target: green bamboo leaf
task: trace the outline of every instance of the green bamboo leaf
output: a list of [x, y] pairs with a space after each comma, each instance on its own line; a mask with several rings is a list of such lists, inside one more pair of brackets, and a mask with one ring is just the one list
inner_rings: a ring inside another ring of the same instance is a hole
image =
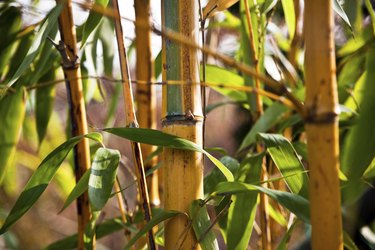
[[264, 113], [257, 121], [246, 136], [245, 137], [239, 149], [239, 151], [240, 151], [248, 147], [255, 142], [256, 142], [256, 137], [258, 133], [267, 131], [275, 125], [280, 119], [288, 109], [287, 107], [277, 102], [275, 102], [269, 107], [268, 107]]
[[277, 250], [287, 250], [288, 244], [292, 234], [297, 224], [298, 220], [294, 220], [294, 221], [282, 238], [282, 239], [277, 248]]
[[293, 39], [296, 27], [296, 16], [294, 8], [294, 1], [288, 0], [281, 0], [282, 5], [284, 13], [285, 20], [288, 28], [289, 38], [291, 40]]
[[65, 142], [58, 147], [54, 150], [44, 159], [30, 178], [24, 189], [11, 210], [0, 230], [0, 235], [6, 232], [10, 226], [11, 226], [25, 214], [32, 206], [38, 199], [47, 187], [50, 182], [54, 176], [59, 167], [66, 157], [70, 151], [81, 139], [85, 137], [97, 140], [101, 140], [101, 135], [98, 133], [91, 133], [91, 134], [80, 136], [74, 137]]
[[263, 4], [262, 5], [261, 12], [263, 13], [267, 13], [275, 7], [275, 6], [278, 2], [278, 0], [265, 0]]
[[137, 241], [140, 238], [155, 226], [164, 221], [173, 217], [180, 215], [184, 215], [184, 214], [178, 211], [161, 211], [155, 216], [139, 231], [137, 233], [128, 243], [125, 247], [125, 249], [130, 249]]
[[375, 34], [375, 15], [374, 10], [372, 4], [370, 0], [365, 0], [365, 5], [370, 15], [371, 20], [373, 28], [374, 36]]
[[[244, 78], [240, 76], [235, 72], [213, 65], [206, 65], [206, 82], [216, 84], [221, 84], [225, 86], [226, 83], [229, 86], [245, 86]], [[217, 91], [223, 95], [228, 97], [233, 100], [239, 102], [243, 102], [247, 100], [245, 92], [242, 92], [228, 88], [212, 87]]]
[[104, 206], [107, 202], [110, 197], [111, 193], [116, 177], [120, 159], [120, 153], [116, 150], [103, 148], [99, 148], [96, 152], [92, 163], [91, 170], [88, 187], [88, 193], [91, 206], [93, 211], [100, 211]]
[[125, 138], [129, 140], [141, 143], [177, 149], [195, 151], [205, 154], [210, 161], [215, 164], [224, 175], [228, 181], [233, 181], [234, 179], [233, 175], [221, 162], [206, 151], [196, 144], [190, 141], [173, 135], [167, 134], [157, 130], [138, 128], [107, 128], [102, 131], [114, 134], [121, 137]]
[[334, 11], [339, 15], [344, 22], [350, 29], [351, 31], [352, 29], [351, 24], [348, 17], [342, 7], [340, 3], [339, 4], [339, 0], [333, 0], [334, 3], [333, 6]]
[[85, 192], [88, 188], [89, 181], [91, 172], [91, 168], [87, 170], [86, 171], [74, 187], [68, 196], [62, 208], [59, 212], [60, 213], [63, 211], [74, 201]]
[[259, 191], [264, 193], [289, 210], [306, 223], [310, 223], [309, 214], [310, 214], [309, 201], [301, 196], [292, 193], [275, 190], [264, 188], [260, 186], [238, 182], [222, 182], [218, 184], [214, 193], [212, 193], [212, 196], [219, 195], [227, 195], [241, 193], [246, 192]]
[[285, 178], [286, 183], [292, 192], [306, 198], [308, 197], [308, 177], [304, 167], [292, 145], [286, 138], [281, 135], [277, 134], [269, 134], [259, 133], [258, 138], [262, 140], [265, 144], [268, 152], [281, 173], [283, 177], [288, 176], [290, 177]]
[[[55, 85], [46, 86], [41, 88], [37, 88], [35, 98], [36, 99], [35, 104], [36, 127], [40, 145], [45, 136], [50, 118], [52, 114], [55, 95], [55, 89], [56, 91]], [[51, 68], [41, 79], [42, 82], [55, 80], [55, 71]]]
[[[227, 245], [228, 249], [247, 249], [252, 231], [256, 212], [258, 193], [257, 191], [248, 191], [250, 192], [240, 193], [232, 196], [232, 203], [228, 211], [227, 234]], [[236, 177], [236, 181], [247, 183], [256, 183], [260, 181], [262, 165], [264, 154], [259, 154], [248, 158], [242, 162], [240, 168]]]
[[161, 75], [162, 69], [162, 55], [161, 51], [160, 51], [154, 61], [154, 78], [157, 79], [159, 79], [157, 78]]
[[24, 88], [16, 90], [16, 93], [10, 93], [0, 100], [0, 115], [1, 119], [0, 126], [0, 185], [2, 181], [8, 168], [11, 164], [13, 160], [16, 149], [16, 145], [19, 139], [20, 133], [22, 129], [22, 124], [24, 120], [25, 114], [25, 98], [26, 93]]
[[[95, 234], [97, 239], [99, 239], [106, 236], [118, 231], [125, 229], [127, 229], [132, 232], [136, 232], [136, 228], [129, 223], [124, 224], [121, 219], [122, 218], [114, 218], [97, 225], [95, 229]], [[75, 234], [62, 239], [57, 241], [49, 245], [44, 249], [47, 250], [61, 250], [76, 249], [77, 247], [78, 240], [77, 239], [77, 234]]]
[[99, 38], [101, 42], [103, 49], [102, 47], [103, 55], [103, 64], [104, 72], [106, 76], [112, 77], [113, 63], [114, 59], [115, 49], [113, 41], [114, 31], [114, 24], [112, 19], [105, 17], [107, 18], [103, 18], [103, 20], [97, 32], [99, 33]]
[[363, 85], [360, 91], [361, 97], [357, 101], [359, 102], [360, 114], [357, 122], [350, 130], [346, 138], [344, 143], [342, 165], [342, 170], [349, 180], [354, 179], [359, 179], [363, 174], [372, 161], [375, 155], [375, 117], [374, 113], [375, 105], [375, 86], [372, 81], [375, 77], [375, 71], [373, 70], [375, 66], [375, 49], [374, 45], [367, 54], [366, 63], [366, 71], [363, 77]]
[[[41, 48], [40, 44], [44, 41], [52, 29], [56, 24], [58, 17], [60, 13], [63, 8], [63, 4], [59, 4], [53, 8], [44, 21], [41, 26], [37, 33], [33, 43], [28, 52], [26, 56], [17, 70], [9, 80], [6, 84], [8, 88], [12, 86], [18, 79], [26, 69], [28, 69], [31, 63], [39, 52]], [[6, 89], [1, 89], [0, 98], [4, 96]]]
[[8, 64], [11, 57], [14, 52], [14, 49], [17, 45], [17, 41], [16, 37], [18, 32], [21, 28], [22, 20], [21, 12], [20, 8], [13, 6], [5, 5], [0, 8], [0, 34], [2, 34], [2, 39], [0, 39], [0, 76], [1, 80], [4, 76], [3, 73]]
[[[83, 32], [82, 37], [81, 48], [84, 46], [87, 40], [91, 34], [97, 27], [102, 19], [103, 15], [94, 10], [90, 10], [90, 12], [86, 22], [85, 23], [83, 27]], [[94, 4], [105, 8], [108, 4], [109, 1], [107, 0], [96, 0], [92, 3]]]
[[204, 205], [202, 200], [194, 200], [190, 206], [189, 213], [190, 217], [192, 220], [192, 225], [198, 242], [203, 250], [212, 250], [219, 249], [218, 243], [216, 237], [214, 233], [211, 229], [211, 222], [208, 213], [207, 208], [205, 203]]

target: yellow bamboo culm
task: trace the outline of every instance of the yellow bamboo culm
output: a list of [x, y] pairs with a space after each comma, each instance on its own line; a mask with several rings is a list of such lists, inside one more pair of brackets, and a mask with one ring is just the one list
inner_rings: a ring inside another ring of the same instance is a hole
[[[202, 146], [203, 142], [203, 120], [200, 85], [192, 83], [199, 83], [199, 64], [197, 50], [175, 42], [163, 37], [163, 81], [176, 80], [184, 81], [183, 85], [171, 85], [167, 84], [163, 86], [162, 123], [164, 132], [182, 137]], [[164, 149], [163, 156], [164, 180], [164, 205], [166, 210], [177, 210], [183, 212], [188, 212], [190, 204], [194, 200], [203, 198], [203, 157], [201, 153], [171, 149]], [[177, 1], [173, 0], [162, 0], [162, 26], [180, 33], [192, 41], [197, 42], [199, 29], [198, 22], [198, 3], [194, 0]], [[165, 223], [165, 249], [200, 249], [192, 228], [186, 216], [182, 215], [173, 218]]]
[[[62, 65], [67, 88], [68, 89], [67, 94], [70, 101], [70, 113], [72, 125], [72, 135], [74, 136], [88, 134], [85, 105], [83, 95], [83, 91], [81, 78], [81, 74], [78, 61], [76, 35], [72, 12], [72, 4], [71, 0], [57, 0], [56, 3], [64, 3], [64, 7], [59, 17], [59, 26], [61, 37], [61, 39], [65, 46], [60, 47], [62, 55], [65, 53], [66, 57], [63, 56], [62, 61]], [[86, 192], [77, 199], [78, 231], [78, 249], [84, 249], [84, 231], [87, 224], [89, 223], [91, 215], [89, 206], [88, 193]], [[74, 157], [76, 181], [78, 181], [85, 172], [90, 166], [90, 153], [88, 139], [83, 139], [74, 149]], [[92, 247], [95, 248], [95, 239], [92, 243]]]
[[[137, 85], [136, 95], [137, 105], [138, 120], [140, 128], [147, 128], [156, 129], [156, 111], [155, 109], [156, 105], [155, 86], [152, 85], [154, 72], [153, 67], [154, 67], [151, 50], [151, 33], [150, 28], [142, 28], [137, 24], [135, 28], [136, 36], [136, 52], [137, 56], [136, 65], [136, 72], [137, 80], [146, 82], [146, 84]], [[150, 202], [152, 206], [159, 206], [160, 202], [158, 182], [158, 176], [157, 172], [155, 172], [146, 178], [149, 192]], [[139, 22], [149, 24], [150, 12], [150, 0], [137, 0], [133, 3], [135, 4], [136, 22]], [[145, 144], [141, 144], [141, 148], [144, 158], [150, 155], [156, 148], [155, 146]], [[157, 164], [155, 156], [150, 162], [145, 162], [145, 172]]]
[[340, 194], [338, 173], [339, 165], [339, 158], [338, 127], [337, 114], [338, 102], [336, 81], [335, 50], [333, 36], [333, 14], [332, 1], [322, 0], [316, 0], [312, 1], [305, 1], [305, 33], [306, 49], [305, 56], [306, 90], [305, 113], [310, 173], [310, 191], [312, 238], [312, 248], [317, 250], [324, 249], [337, 250], [343, 248], [342, 224], [340, 202]]

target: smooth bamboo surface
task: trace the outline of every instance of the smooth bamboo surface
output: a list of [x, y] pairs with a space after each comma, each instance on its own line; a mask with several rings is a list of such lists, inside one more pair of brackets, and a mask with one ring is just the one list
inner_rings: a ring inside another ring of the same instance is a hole
[[[72, 4], [71, 0], [61, 1], [63, 0], [57, 0], [57, 3], [64, 2], [64, 7], [59, 17], [59, 27], [62, 41], [63, 41], [66, 47], [65, 51], [68, 57], [69, 58], [63, 58], [63, 67], [67, 90], [67, 93], [70, 104], [70, 111], [72, 130], [72, 135], [74, 136], [88, 134], [86, 115], [85, 103], [84, 103], [82, 83], [81, 78], [81, 74], [78, 61], [77, 50], [76, 33], [72, 13]], [[78, 249], [84, 249], [84, 231], [86, 226], [90, 220], [91, 215], [89, 205], [88, 193], [86, 192], [77, 199], [78, 231]], [[74, 154], [75, 174], [77, 182], [90, 166], [90, 152], [88, 139], [82, 139], [74, 149]], [[71, 65], [68, 65], [66, 59], [70, 60]], [[95, 241], [93, 241], [93, 247], [95, 247]]]
[[[156, 129], [156, 109], [155, 111], [156, 104], [155, 87], [151, 84], [154, 79], [154, 65], [151, 50], [151, 32], [149, 28], [145, 29], [136, 25], [135, 31], [136, 35], [136, 52], [137, 56], [136, 65], [136, 72], [137, 80], [146, 82], [146, 84], [137, 85], [136, 95], [137, 105], [137, 115], [140, 128], [147, 128]], [[155, 172], [147, 177], [146, 178], [150, 200], [152, 206], [160, 206], [160, 200], [158, 188], [158, 173]], [[137, 0], [134, 2], [136, 17], [136, 22], [149, 23], [150, 15], [150, 0]], [[144, 158], [144, 159], [157, 149], [153, 145], [141, 144], [141, 148]], [[150, 161], [145, 164], [145, 171], [151, 169], [157, 162], [155, 157]]]
[[312, 248], [317, 250], [324, 249], [334, 250], [343, 248], [342, 223], [341, 214], [339, 180], [338, 176], [339, 162], [339, 158], [338, 123], [337, 119], [338, 109], [338, 103], [336, 80], [335, 51], [333, 36], [333, 14], [332, 1], [320, 0], [313, 1], [305, 1], [305, 36], [306, 48], [305, 61], [306, 83], [306, 100], [305, 104], [306, 112], [306, 132], [307, 136], [310, 174], [310, 204], [312, 231]]

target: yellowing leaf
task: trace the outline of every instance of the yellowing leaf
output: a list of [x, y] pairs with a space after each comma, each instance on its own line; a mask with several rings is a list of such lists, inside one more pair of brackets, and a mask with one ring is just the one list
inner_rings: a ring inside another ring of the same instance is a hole
[[210, 0], [207, 4], [203, 11], [203, 17], [206, 18], [207, 18], [211, 16], [217, 11], [222, 11], [227, 9], [239, 1], [237, 0]]

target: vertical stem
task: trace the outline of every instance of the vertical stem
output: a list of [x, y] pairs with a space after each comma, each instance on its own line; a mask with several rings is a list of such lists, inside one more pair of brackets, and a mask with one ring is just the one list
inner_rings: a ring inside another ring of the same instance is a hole
[[[138, 115], [140, 127], [156, 129], [156, 116], [155, 107], [156, 105], [155, 90], [154, 86], [152, 85], [154, 72], [153, 67], [153, 63], [151, 49], [151, 33], [149, 25], [150, 11], [150, 0], [137, 0], [133, 3], [135, 4], [136, 22], [142, 23], [148, 27], [140, 27], [140, 25], [136, 25], [135, 29], [136, 35], [136, 50], [137, 54], [136, 69], [137, 80], [147, 82], [147, 84], [141, 84], [137, 86], [136, 98], [138, 103]], [[157, 172], [147, 177], [147, 183], [149, 190], [151, 205], [159, 206], [160, 202], [158, 187], [158, 175]], [[146, 157], [152, 153], [156, 148], [150, 145], [142, 144], [141, 147], [144, 157]], [[151, 168], [157, 163], [154, 159], [145, 164], [145, 172]]]
[[[74, 136], [86, 134], [88, 133], [85, 107], [81, 77], [77, 54], [76, 33], [72, 13], [72, 4], [71, 0], [61, 1], [63, 0], [57, 0], [56, 3], [64, 2], [64, 8], [59, 17], [59, 27], [62, 41], [65, 46], [61, 48], [61, 53], [65, 53], [66, 58], [63, 58], [63, 67], [67, 90], [67, 92], [70, 108], [70, 112], [72, 127], [72, 135]], [[89, 206], [88, 193], [86, 192], [77, 199], [78, 231], [78, 249], [84, 249], [84, 233], [86, 225], [89, 223], [91, 215]], [[90, 153], [88, 139], [83, 139], [74, 149], [74, 154], [75, 174], [77, 182], [90, 166]], [[95, 248], [95, 240], [93, 240], [93, 248]]]
[[[196, 49], [178, 44], [164, 37], [163, 42], [163, 81], [180, 80], [184, 81], [184, 85], [169, 85], [163, 86], [163, 119], [162, 123], [164, 132], [176, 135], [202, 145], [203, 129], [203, 119], [200, 90], [200, 85], [191, 83], [199, 83], [199, 64]], [[203, 197], [203, 158], [201, 153], [170, 149], [164, 149], [164, 157], [165, 185], [164, 192], [166, 209], [187, 212], [192, 201]], [[180, 33], [193, 41], [197, 42], [199, 30], [197, 0], [185, 0], [181, 1], [169, 0], [162, 0], [162, 26]], [[165, 225], [165, 249], [192, 249], [198, 244], [192, 229], [186, 228], [189, 224], [185, 215], [168, 220]]]
[[[136, 118], [133, 100], [132, 88], [127, 59], [127, 56], [125, 48], [122, 27], [121, 22], [121, 18], [115, 18], [115, 29], [120, 61], [121, 73], [123, 84], [123, 91], [125, 106], [125, 112], [126, 126], [132, 128], [138, 127], [138, 123]], [[147, 223], [151, 220], [151, 211], [148, 193], [141, 149], [140, 144], [135, 142], [131, 142], [131, 145], [138, 185], [138, 190], [140, 193], [140, 201], [142, 209], [144, 213], [144, 218]], [[156, 249], [153, 231], [149, 229], [148, 234], [148, 243], [149, 249]], [[113, 3], [114, 13], [116, 17], [121, 17], [117, 0], [113, 0], [112, 3]]]
[[309, 159], [310, 175], [310, 191], [312, 238], [312, 249], [343, 249], [342, 224], [341, 218], [340, 197], [339, 180], [338, 175], [339, 161], [338, 126], [337, 115], [338, 103], [336, 78], [335, 51], [333, 36], [333, 20], [332, 1], [320, 0], [313, 1], [305, 1], [305, 38], [306, 44], [305, 61], [306, 83], [306, 127]]

